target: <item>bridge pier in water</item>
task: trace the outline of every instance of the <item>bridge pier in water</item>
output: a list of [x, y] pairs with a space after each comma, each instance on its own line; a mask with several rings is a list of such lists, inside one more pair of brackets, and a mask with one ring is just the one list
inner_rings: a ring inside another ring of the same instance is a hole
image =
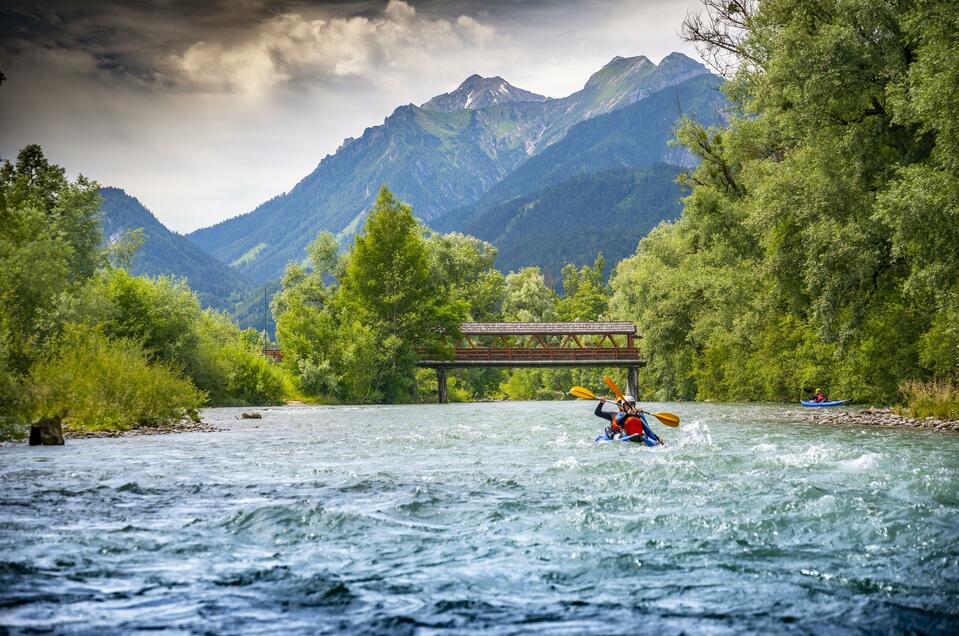
[[438, 366], [436, 368], [438, 388], [438, 403], [443, 404], [448, 403], [448, 398], [447, 375], [446, 367]]
[[568, 323], [464, 323], [461, 328], [462, 340], [456, 344], [454, 358], [447, 360], [422, 360], [418, 366], [436, 369], [438, 403], [448, 403], [447, 372], [452, 368], [491, 367], [511, 368], [534, 367], [614, 367], [627, 369], [626, 392], [638, 397], [638, 370], [644, 364], [634, 343], [637, 337], [635, 325], [630, 322], [572, 322]]
[[627, 371], [627, 394], [635, 397], [638, 399], [639, 390], [638, 389], [638, 377], [639, 367], [629, 367]]

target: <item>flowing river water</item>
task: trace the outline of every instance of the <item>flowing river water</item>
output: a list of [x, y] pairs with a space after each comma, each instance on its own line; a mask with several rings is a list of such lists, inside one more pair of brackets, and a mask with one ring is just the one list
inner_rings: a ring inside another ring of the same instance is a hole
[[536, 633], [957, 633], [959, 629], [959, 434], [932, 431], [816, 425], [800, 408], [779, 405], [657, 404], [651, 409], [673, 411], [684, 418], [680, 431], [652, 424], [669, 445], [655, 450], [632, 444], [592, 444], [603, 425], [586, 401], [375, 407], [286, 407], [261, 410], [264, 419], [238, 421], [239, 409], [209, 409], [204, 417], [225, 432], [68, 441], [66, 447], [0, 447], [0, 634], [38, 631], [102, 633], [148, 630], [219, 633], [431, 633], [435, 632]]

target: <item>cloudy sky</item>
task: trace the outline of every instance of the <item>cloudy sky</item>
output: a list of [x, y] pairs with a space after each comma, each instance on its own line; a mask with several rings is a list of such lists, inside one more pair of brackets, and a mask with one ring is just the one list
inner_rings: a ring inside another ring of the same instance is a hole
[[532, 0], [331, 1], [281, 0], [85, 0], [7, 0], [0, 9], [0, 68], [7, 79], [0, 87], [0, 157], [11, 160], [25, 143], [40, 143], [49, 158], [74, 176], [80, 173], [135, 195], [170, 228], [184, 233], [253, 209], [259, 202], [288, 190], [347, 137], [359, 136], [365, 127], [377, 125], [398, 105], [424, 102], [436, 94], [452, 90], [470, 74], [500, 75], [515, 86], [557, 98], [580, 89], [588, 77], [614, 56], [645, 55], [656, 62], [673, 50], [697, 56], [677, 35], [682, 17], [699, 8], [699, 0]]

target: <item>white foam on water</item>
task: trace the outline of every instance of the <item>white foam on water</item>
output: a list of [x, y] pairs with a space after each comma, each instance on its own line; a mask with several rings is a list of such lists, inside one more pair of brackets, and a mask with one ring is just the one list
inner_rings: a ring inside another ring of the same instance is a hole
[[694, 447], [709, 447], [714, 445], [710, 431], [708, 426], [704, 420], [694, 420], [688, 424], [680, 426], [680, 436], [678, 440], [678, 446], [683, 447], [693, 446]]
[[857, 471], [863, 470], [875, 467], [881, 458], [880, 454], [869, 452], [853, 459], [845, 460], [840, 462], [839, 465], [843, 468], [848, 470]]
[[793, 467], [806, 467], [821, 463], [828, 459], [830, 455], [830, 450], [823, 446], [811, 445], [802, 451], [780, 455], [779, 459], [783, 464]]
[[578, 470], [582, 468], [582, 465], [573, 456], [569, 456], [565, 458], [557, 461], [553, 465], [554, 468], [559, 468], [571, 470]]

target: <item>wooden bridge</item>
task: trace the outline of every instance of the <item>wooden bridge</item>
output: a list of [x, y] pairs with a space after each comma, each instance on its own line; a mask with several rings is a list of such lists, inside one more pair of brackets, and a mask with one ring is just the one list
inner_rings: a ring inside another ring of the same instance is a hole
[[422, 360], [419, 366], [437, 369], [439, 403], [447, 402], [446, 372], [451, 368], [496, 367], [619, 367], [628, 369], [627, 391], [635, 395], [638, 382], [638, 370], [643, 364], [636, 346], [636, 326], [630, 322], [582, 322], [516, 323], [464, 323], [461, 328], [462, 340], [456, 344], [454, 359], [448, 360]]

